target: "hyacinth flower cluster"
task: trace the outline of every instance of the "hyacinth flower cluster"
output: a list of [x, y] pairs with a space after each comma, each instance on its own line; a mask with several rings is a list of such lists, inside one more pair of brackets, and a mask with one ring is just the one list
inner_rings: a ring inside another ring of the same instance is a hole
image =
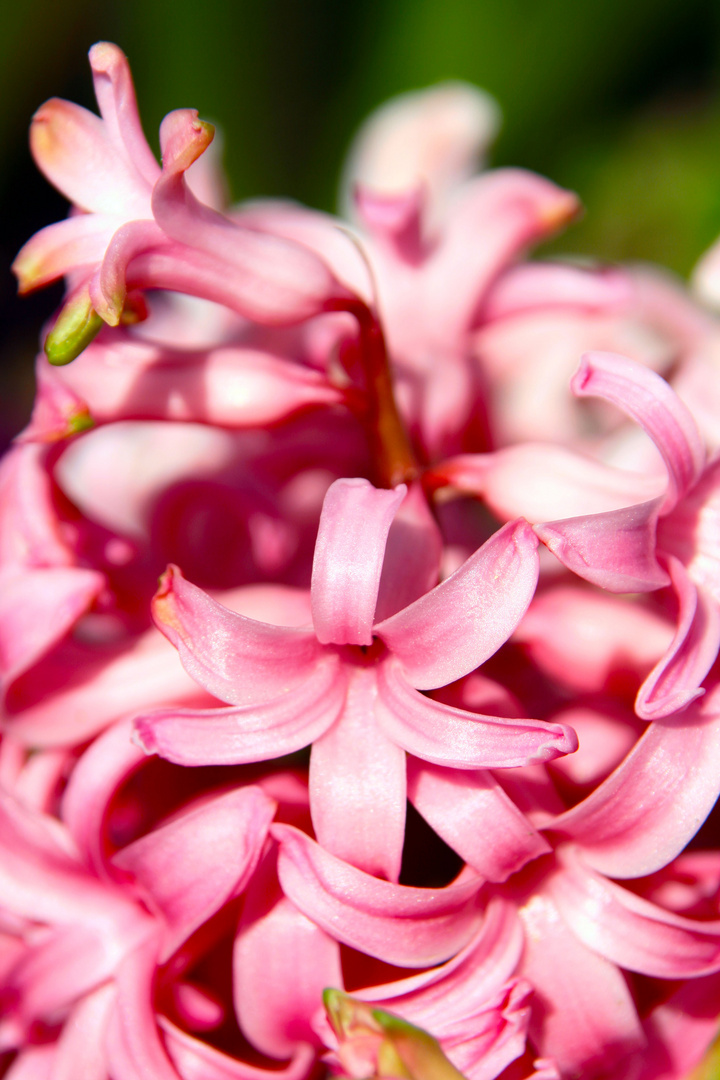
[[31, 237], [14, 262], [22, 292], [64, 277], [67, 295], [44, 331], [33, 416], [0, 464], [0, 1056], [5, 1080], [308, 1080], [324, 1074], [417, 1080], [682, 1080], [701, 1064], [720, 1027], [720, 855], [710, 816], [720, 790], [720, 324], [715, 316], [718, 255], [712, 250], [697, 268], [693, 293], [656, 270], [529, 260], [528, 251], [573, 219], [577, 198], [522, 169], [480, 170], [499, 118], [493, 101], [467, 85], [447, 84], [391, 101], [360, 130], [344, 169], [344, 220], [278, 200], [227, 206], [211, 127], [183, 108], [162, 121], [158, 164], [141, 129], [128, 63], [117, 47], [102, 42], [89, 52], [100, 115], [61, 100], [47, 101], [32, 120], [31, 147], [39, 168], [71, 203], [68, 217]]

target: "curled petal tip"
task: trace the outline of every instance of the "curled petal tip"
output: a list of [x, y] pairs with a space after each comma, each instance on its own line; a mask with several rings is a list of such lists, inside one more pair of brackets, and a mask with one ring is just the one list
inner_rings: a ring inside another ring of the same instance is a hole
[[213, 140], [215, 132], [213, 125], [199, 119], [197, 111], [190, 109], [178, 109], [168, 114], [161, 123], [160, 138], [163, 166], [164, 170], [172, 172], [184, 172], [205, 150]]
[[109, 73], [119, 64], [127, 65], [127, 59], [125, 55], [119, 47], [113, 43], [102, 41], [94, 44], [90, 49], [88, 53], [89, 62], [92, 70], [97, 73]]
[[44, 342], [44, 350], [50, 363], [55, 366], [66, 365], [80, 355], [96, 336], [105, 323], [93, 307], [88, 295], [84, 292], [78, 296], [72, 297], [65, 304]]
[[578, 196], [572, 192], [559, 190], [554, 197], [542, 210], [540, 215], [542, 224], [547, 231], [557, 231], [570, 223], [582, 213], [582, 204]]

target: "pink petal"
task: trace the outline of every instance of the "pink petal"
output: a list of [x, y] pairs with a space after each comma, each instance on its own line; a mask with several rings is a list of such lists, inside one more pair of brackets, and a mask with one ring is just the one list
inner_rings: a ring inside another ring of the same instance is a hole
[[126, 847], [113, 858], [113, 864], [130, 875], [151, 906], [160, 912], [166, 924], [159, 960], [162, 964], [185, 940], [232, 896], [241, 891], [257, 864], [276, 805], [259, 787], [250, 787], [238, 789], [211, 799], [187, 811]]
[[545, 312], [549, 308], [568, 308], [590, 311], [620, 310], [634, 298], [633, 284], [624, 271], [613, 268], [589, 270], [566, 263], [528, 262], [519, 264], [506, 271], [493, 287], [482, 309], [483, 321], [489, 322], [535, 311]]
[[119, 324], [127, 294], [127, 269], [131, 261], [147, 251], [162, 245], [166, 240], [164, 234], [154, 221], [146, 220], [135, 220], [122, 224], [110, 237], [100, 265], [90, 282], [90, 295], [94, 309], [101, 318], [110, 325], [115, 326]]
[[0, 463], [0, 558], [3, 563], [15, 563], [22, 566], [51, 567], [72, 565], [74, 557], [61, 534], [50, 478], [46, 462], [48, 452], [46, 447], [25, 443], [11, 448]]
[[316, 1055], [313, 1047], [304, 1043], [297, 1047], [290, 1062], [284, 1068], [263, 1068], [235, 1059], [179, 1029], [163, 1016], [158, 1016], [158, 1023], [164, 1034], [167, 1051], [182, 1080], [305, 1080], [310, 1075], [315, 1062]]
[[592, 396], [601, 397], [616, 405], [640, 424], [654, 442], [663, 458], [668, 472], [669, 487], [661, 512], [666, 514], [699, 478], [705, 463], [705, 452], [695, 421], [687, 408], [662, 377], [643, 365], [611, 353], [588, 353], [583, 358], [571, 385], [574, 393], [579, 397]]
[[497, 532], [448, 579], [401, 611], [376, 625], [375, 631], [398, 658], [409, 682], [419, 689], [432, 689], [454, 681], [476, 668], [497, 650], [515, 629], [532, 598], [538, 578], [537, 540], [526, 521], [510, 523]]
[[616, 966], [583, 945], [566, 926], [552, 898], [544, 892], [534, 894], [520, 911], [526, 930], [526, 946], [521, 970], [535, 988], [529, 1033], [539, 1054], [556, 1059], [563, 1076], [583, 1076], [604, 1070], [609, 1077], [620, 1060], [629, 1054], [644, 1050], [645, 1040], [631, 993], [623, 976]]
[[351, 670], [346, 700], [340, 718], [312, 746], [309, 777], [312, 820], [317, 841], [331, 853], [367, 872], [397, 882], [400, 872], [405, 826], [406, 802], [406, 772], [404, 751], [388, 738], [374, 720], [373, 707], [377, 691], [374, 670]]
[[533, 522], [606, 512], [627, 504], [647, 501], [660, 493], [656, 478], [615, 468], [556, 445], [529, 442], [505, 448], [489, 454], [468, 454], [449, 459], [432, 471], [431, 476], [460, 490], [480, 496], [497, 516], [505, 520], [522, 516]]
[[673, 639], [665, 654], [648, 675], [639, 690], [636, 701], [636, 713], [644, 719], [658, 719], [682, 710], [705, 692], [699, 685], [707, 675], [716, 659], [720, 642], [720, 611], [717, 603], [703, 588], [696, 588], [681, 562], [670, 555], [668, 565], [679, 608], [677, 628]]
[[394, 518], [388, 534], [374, 618], [378, 622], [387, 618], [416, 600], [437, 585], [443, 546], [442, 536], [419, 483], [415, 482], [410, 487]]
[[409, 753], [431, 763], [461, 769], [504, 768], [551, 760], [560, 754], [573, 752], [578, 747], [573, 729], [540, 721], [488, 716], [456, 709], [426, 697], [409, 686], [399, 665], [391, 660], [378, 667], [378, 696], [375, 707], [378, 722], [390, 738]]
[[113, 144], [106, 126], [98, 116], [75, 104], [52, 98], [35, 113], [30, 131], [30, 144], [35, 162], [47, 178], [70, 202], [81, 209], [102, 214], [121, 215], [125, 218], [150, 217], [149, 191], [121, 149]]
[[[717, 1035], [717, 1018], [720, 1011], [720, 976], [712, 975], [685, 982], [664, 1001], [653, 1009], [644, 1022], [649, 1044], [643, 1058], [641, 1071], [631, 1073], [627, 1080], [634, 1076], [639, 1080], [683, 1080], [691, 1076]], [[699, 1071], [700, 1076], [707, 1072], [707, 1066]]]
[[595, 869], [616, 878], [640, 877], [660, 869], [676, 857], [695, 834], [714, 804], [720, 787], [720, 752], [718, 695], [716, 691], [680, 719], [654, 722], [614, 772], [583, 801], [548, 824], [550, 830], [573, 840], [582, 846], [584, 860]]
[[5, 1080], [53, 1080], [55, 1064], [57, 1056], [57, 1049], [55, 1044], [50, 1043], [43, 1045], [28, 1045], [23, 1048], [10, 1066], [5, 1076]]
[[518, 809], [489, 772], [452, 770], [419, 762], [411, 758], [408, 762], [408, 796], [415, 807], [437, 833], [485, 880], [500, 882], [505, 880], [529, 861], [551, 851], [551, 847]]
[[273, 1058], [290, 1058], [302, 1043], [316, 1043], [317, 1039], [309, 1020], [317, 1010], [325, 986], [342, 986], [339, 946], [335, 940], [297, 910], [292, 902], [283, 896], [275, 875], [275, 860], [271, 857], [249, 887], [233, 951], [233, 988], [236, 1013], [241, 1029], [254, 1047]]
[[184, 667], [198, 683], [219, 699], [234, 704], [253, 704], [270, 700], [298, 689], [312, 671], [314, 665], [324, 654], [312, 632], [293, 628], [273, 626], [238, 615], [212, 599], [202, 590], [186, 581], [177, 567], [170, 566], [161, 580], [160, 588], [153, 602], [153, 615], [159, 628], [177, 648]]
[[178, 110], [166, 116], [161, 127], [161, 143], [163, 150], [163, 173], [153, 189], [152, 206], [155, 220], [170, 238], [198, 249], [227, 264], [236, 297], [234, 306], [247, 317], [263, 324], [290, 324], [331, 309], [346, 308], [353, 298], [346, 288], [339, 283], [324, 262], [307, 248], [288, 240], [244, 228], [198, 202], [183, 181], [183, 172], [203, 151], [212, 136], [191, 110]]
[[584, 866], [576, 854], [567, 849], [562, 855], [562, 869], [551, 879], [550, 890], [563, 918], [581, 941], [589, 948], [622, 967], [648, 975], [670, 979], [694, 977], [720, 971], [720, 921], [702, 922], [675, 915], [624, 889]]
[[432, 890], [401, 886], [374, 878], [338, 859], [291, 826], [273, 825], [271, 831], [280, 844], [278, 872], [283, 891], [304, 914], [338, 940], [387, 962], [403, 966], [422, 967], [445, 960], [467, 944], [483, 919], [476, 902], [479, 879], [472, 877], [443, 888]]
[[12, 268], [18, 279], [21, 294], [50, 283], [70, 271], [83, 266], [93, 266], [101, 261], [110, 238], [123, 219], [115, 215], [83, 214], [74, 216], [41, 229], [21, 248], [13, 263]]
[[336, 657], [329, 656], [326, 661], [318, 663], [305, 680], [292, 692], [256, 706], [222, 709], [166, 709], [140, 716], [135, 719], [136, 739], [147, 753], [157, 753], [166, 759], [182, 765], [231, 764], [270, 759], [297, 751], [318, 739], [336, 721], [345, 701], [346, 685], [343, 670], [338, 668]]
[[616, 510], [551, 522], [535, 526], [535, 531], [540, 539], [566, 567], [581, 577], [602, 588], [615, 592], [633, 592], [652, 591], [668, 584], [668, 577], [658, 562], [656, 556], [656, 525], [660, 499]]
[[57, 1056], [52, 1075], [53, 1080], [76, 1080], [81, 1077], [85, 1080], [106, 1080], [108, 1074], [104, 1046], [104, 1030], [114, 997], [114, 987], [108, 983], [88, 995], [76, 1005], [63, 1027], [57, 1046]]
[[371, 645], [373, 637], [372, 629], [388, 533], [394, 517], [407, 492], [404, 483], [393, 490], [376, 489], [369, 481], [362, 479], [340, 479], [333, 483], [325, 496], [314, 554], [311, 590], [314, 628], [320, 643]]
[[106, 42], [98, 42], [89, 50], [89, 60], [92, 71], [95, 95], [108, 135], [118, 147], [123, 147], [129, 160], [149, 186], [154, 184], [160, 174], [160, 169], [146, 141], [139, 118], [131, 73], [127, 59], [116, 45]]
[[64, 637], [91, 605], [105, 586], [104, 575], [97, 571], [68, 567], [20, 569], [9, 566], [0, 573], [0, 677], [4, 690]]
[[117, 1000], [109, 1019], [106, 1037], [106, 1052], [108, 1061], [112, 1063], [112, 1080], [178, 1080], [178, 1074], [170, 1061], [160, 1039], [154, 1013], [153, 984], [156, 968], [156, 943], [150, 942], [129, 955], [117, 973]]

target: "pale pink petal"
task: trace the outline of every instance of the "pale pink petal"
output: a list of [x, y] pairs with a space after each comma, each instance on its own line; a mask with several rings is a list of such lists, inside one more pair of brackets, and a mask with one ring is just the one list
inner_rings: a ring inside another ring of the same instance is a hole
[[135, 737], [146, 753], [157, 753], [166, 759], [182, 765], [233, 764], [270, 759], [294, 752], [320, 738], [338, 717], [345, 701], [346, 682], [342, 668], [338, 668], [337, 657], [329, 656], [325, 661], [319, 662], [302, 683], [292, 692], [256, 706], [221, 709], [166, 709], [140, 716], [135, 719]]
[[314, 1048], [308, 1044], [302, 1044], [297, 1047], [290, 1061], [285, 1067], [268, 1069], [235, 1059], [179, 1029], [163, 1016], [158, 1016], [158, 1023], [164, 1034], [167, 1052], [183, 1080], [305, 1080], [310, 1075], [315, 1063], [316, 1054]]
[[375, 614], [375, 621], [380, 622], [404, 608], [437, 585], [443, 546], [442, 536], [429, 507], [420, 484], [416, 482], [411, 485], [393, 520], [388, 534]]
[[74, 216], [41, 229], [22, 247], [12, 264], [12, 268], [18, 279], [18, 287], [21, 294], [49, 283], [78, 267], [95, 265], [101, 261], [111, 236], [123, 220], [115, 215], [83, 214]]
[[592, 867], [615, 878], [640, 877], [660, 869], [678, 855], [697, 831], [714, 804], [720, 789], [720, 699], [716, 691], [677, 720], [657, 721], [650, 726], [625, 759], [601, 785], [580, 803], [548, 824], [548, 829], [581, 845], [585, 861]]
[[338, 479], [329, 488], [324, 500], [314, 554], [311, 590], [314, 628], [320, 643], [371, 645], [373, 637], [373, 623], [388, 533], [394, 517], [407, 492], [404, 483], [393, 490], [376, 489], [368, 480], [358, 479]]
[[544, 892], [534, 894], [520, 911], [526, 930], [526, 946], [521, 970], [535, 988], [529, 1033], [539, 1054], [554, 1058], [565, 1076], [585, 1076], [588, 1072], [605, 1070], [608, 1076], [625, 1055], [644, 1050], [645, 1039], [630, 990], [623, 976], [616, 966], [583, 945], [565, 924], [552, 898]]
[[616, 510], [535, 525], [535, 531], [539, 538], [567, 568], [591, 583], [613, 592], [638, 592], [651, 591], [667, 585], [670, 580], [656, 559], [656, 526], [660, 500], [654, 500]]
[[568, 848], [562, 852], [562, 868], [552, 878], [549, 886], [555, 903], [572, 932], [589, 948], [622, 967], [648, 975], [670, 979], [694, 977], [720, 971], [720, 921], [704, 922], [675, 915], [626, 890], [584, 866], [579, 857]]
[[480, 164], [481, 155], [494, 136], [499, 124], [499, 109], [491, 97], [475, 87], [461, 82], [446, 82], [423, 90], [399, 95], [380, 107], [366, 120], [353, 141], [344, 170], [341, 197], [346, 216], [352, 216], [352, 196], [357, 184], [382, 194], [401, 193], [416, 189], [422, 184], [428, 190], [434, 219], [456, 187], [471, 176]]
[[166, 241], [165, 235], [153, 220], [134, 220], [120, 225], [109, 239], [100, 265], [90, 281], [89, 288], [91, 301], [97, 314], [110, 325], [117, 326], [120, 320], [127, 295], [127, 269], [131, 261], [146, 251], [163, 245]]
[[631, 503], [644, 502], [662, 493], [663, 484], [655, 478], [618, 469], [579, 454], [565, 447], [541, 443], [527, 442], [488, 454], [468, 454], [449, 459], [429, 473], [435, 483], [448, 483], [459, 490], [480, 496], [496, 515], [505, 520], [521, 516], [532, 522], [606, 512]]
[[160, 168], [148, 146], [141, 126], [128, 60], [117, 46], [108, 42], [98, 42], [89, 50], [89, 60], [93, 75], [94, 91], [103, 120], [109, 136], [118, 147], [123, 147], [127, 157], [148, 185], [154, 184], [160, 174]]
[[500, 647], [516, 627], [534, 595], [538, 574], [537, 541], [527, 521], [509, 523], [496, 533], [447, 580], [403, 610], [376, 625], [375, 631], [399, 660], [407, 680], [418, 689], [432, 689], [454, 681], [480, 665]]
[[107, 1063], [104, 1051], [104, 1030], [114, 997], [114, 987], [109, 983], [83, 998], [75, 1007], [63, 1026], [57, 1046], [57, 1057], [52, 1074], [53, 1080], [99, 1080], [106, 1080], [108, 1074]]
[[35, 162], [50, 182], [73, 204], [83, 210], [104, 214], [122, 215], [125, 219], [133, 217], [150, 217], [150, 189], [141, 180], [136, 170], [120, 148], [114, 145], [102, 119], [76, 104], [52, 98], [36, 111], [30, 130], [30, 144]]
[[49, 365], [44, 354], [37, 357], [35, 374], [36, 378], [36, 394], [30, 422], [16, 439], [17, 442], [31, 442], [36, 441], [53, 443], [67, 438], [91, 427], [94, 419], [90, 415], [86, 401], [69, 386], [58, 377], [59, 368]]
[[227, 264], [236, 296], [234, 307], [248, 317], [263, 324], [290, 324], [331, 309], [346, 308], [354, 299], [347, 289], [339, 283], [325, 263], [308, 248], [284, 239], [245, 228], [198, 202], [184, 182], [183, 172], [203, 151], [212, 137], [209, 126], [202, 124], [191, 110], [179, 110], [166, 116], [161, 127], [161, 144], [163, 151], [163, 173], [153, 189], [152, 206], [155, 220], [171, 239], [209, 253], [213, 259]]
[[408, 763], [408, 797], [416, 808], [438, 834], [480, 875], [490, 881], [502, 882], [531, 860], [551, 851], [551, 847], [517, 808], [490, 773], [483, 770], [470, 772], [439, 767], [409, 758]]
[[682, 710], [705, 691], [699, 687], [715, 661], [720, 643], [720, 610], [717, 603], [704, 589], [696, 587], [681, 562], [672, 556], [667, 561], [679, 608], [677, 628], [673, 639], [666, 653], [651, 671], [641, 686], [636, 699], [636, 713], [644, 719], [658, 719]]
[[403, 966], [422, 967], [445, 960], [467, 944], [483, 919], [476, 898], [481, 879], [471, 877], [441, 889], [424, 889], [402, 886], [374, 878], [336, 858], [292, 826], [274, 825], [270, 830], [280, 844], [278, 872], [283, 891], [304, 914], [338, 940], [385, 961]]
[[312, 820], [317, 841], [328, 851], [367, 872], [397, 882], [400, 872], [406, 815], [406, 772], [404, 751], [388, 738], [375, 720], [373, 709], [377, 688], [374, 669], [351, 670], [345, 703], [339, 719], [312, 746], [309, 777]]
[[623, 270], [612, 268], [589, 270], [568, 263], [526, 262], [510, 268], [497, 281], [483, 305], [482, 316], [485, 322], [508, 318], [533, 311], [545, 312], [550, 308], [566, 308], [600, 312], [619, 309], [634, 299], [633, 283]]
[[253, 704], [265, 702], [298, 689], [312, 671], [312, 666], [325, 654], [312, 631], [273, 626], [238, 615], [212, 599], [207, 593], [185, 580], [179, 568], [170, 566], [164, 575], [153, 603], [153, 615], [159, 628], [177, 648], [184, 667], [193, 678], [217, 698], [232, 704]]
[[5, 1075], [5, 1080], [53, 1080], [55, 1064], [57, 1059], [57, 1049], [54, 1043], [25, 1046], [9, 1067]]
[[233, 989], [236, 1013], [241, 1029], [253, 1046], [273, 1058], [290, 1058], [301, 1044], [318, 1042], [309, 1021], [318, 1008], [324, 987], [342, 985], [339, 946], [333, 938], [299, 911], [292, 902], [283, 896], [276, 878], [274, 857], [270, 857], [251, 884], [247, 893], [233, 951]]
[[185, 939], [244, 886], [257, 864], [276, 805], [260, 788], [251, 786], [220, 795], [186, 811], [123, 849], [113, 859], [113, 864], [129, 874], [150, 905], [160, 912], [165, 923], [159, 960], [164, 963]]
[[378, 668], [378, 694], [374, 709], [380, 726], [394, 742], [415, 756], [434, 764], [462, 769], [505, 768], [551, 760], [560, 754], [571, 753], [577, 748], [577, 740], [571, 728], [536, 720], [486, 716], [453, 708], [423, 695], [410, 687], [397, 663], [391, 660]]
[[668, 471], [669, 488], [662, 509], [666, 514], [698, 479], [705, 464], [705, 452], [696, 424], [690, 412], [662, 377], [643, 365], [611, 353], [588, 353], [583, 358], [571, 385], [575, 394], [580, 397], [593, 396], [601, 397], [616, 405], [640, 424], [654, 442], [662, 456]]
[[105, 585], [104, 575], [97, 571], [68, 567], [25, 569], [5, 567], [0, 575], [0, 678], [5, 689], [24, 671], [28, 669], [63, 637], [92, 604]]

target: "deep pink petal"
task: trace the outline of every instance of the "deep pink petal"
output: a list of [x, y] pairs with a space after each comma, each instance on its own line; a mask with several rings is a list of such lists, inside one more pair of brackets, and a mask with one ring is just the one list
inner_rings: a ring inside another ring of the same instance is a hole
[[337, 657], [330, 656], [317, 664], [305, 680], [292, 692], [256, 706], [221, 709], [167, 709], [139, 716], [135, 721], [136, 739], [147, 753], [157, 753], [166, 759], [182, 765], [232, 764], [269, 759], [296, 751], [318, 739], [337, 719], [345, 700], [346, 682], [342, 668], [338, 668]]
[[397, 882], [400, 871], [405, 828], [406, 802], [406, 771], [404, 751], [388, 738], [375, 720], [373, 707], [377, 690], [373, 669], [359, 669], [351, 671], [345, 703], [338, 721], [312, 744], [309, 779], [312, 820], [317, 841], [328, 851], [367, 872]]
[[536, 525], [534, 530], [541, 540], [566, 567], [584, 579], [612, 592], [637, 592], [652, 591], [668, 584], [668, 576], [656, 559], [656, 526], [660, 500], [656, 499], [620, 509]]
[[265, 1069], [236, 1059], [195, 1038], [178, 1028], [163, 1016], [158, 1016], [158, 1023], [164, 1034], [166, 1049], [182, 1080], [305, 1080], [310, 1075], [315, 1063], [316, 1054], [314, 1048], [308, 1044], [298, 1046], [288, 1064], [282, 1068]]
[[578, 745], [573, 730], [562, 725], [540, 721], [488, 716], [456, 709], [422, 695], [409, 686], [398, 664], [391, 659], [378, 668], [378, 696], [375, 707], [378, 722], [389, 737], [411, 754], [434, 764], [463, 769], [504, 768], [551, 760], [561, 754], [574, 752]]
[[615, 878], [640, 877], [660, 869], [676, 857], [695, 834], [714, 804], [720, 788], [720, 698], [716, 690], [677, 721], [673, 718], [653, 723], [624, 760], [586, 799], [551, 822], [547, 827], [582, 846], [584, 860], [592, 867]]
[[68, 632], [91, 605], [105, 585], [104, 575], [97, 571], [68, 567], [21, 569], [7, 567], [0, 575], [0, 677], [4, 688], [38, 660]]
[[219, 699], [238, 705], [266, 702], [300, 687], [324, 653], [312, 632], [293, 628], [273, 626], [238, 615], [215, 601], [205, 592], [184, 579], [179, 569], [171, 566], [161, 580], [160, 588], [153, 602], [153, 615], [159, 628], [177, 648], [184, 667], [198, 683]]
[[[720, 976], [716, 975], [686, 981], [665, 1000], [654, 1008], [643, 1022], [649, 1045], [643, 1057], [641, 1072], [636, 1072], [631, 1062], [627, 1076], [621, 1073], [621, 1080], [684, 1080], [691, 1076], [717, 1035], [717, 1018], [720, 1011]], [[700, 1073], [706, 1072], [707, 1066]]]
[[580, 1076], [604, 1070], [608, 1076], [620, 1060], [629, 1054], [644, 1050], [645, 1039], [630, 990], [623, 976], [616, 966], [581, 943], [564, 923], [552, 898], [544, 892], [538, 892], [519, 910], [526, 929], [526, 946], [521, 970], [535, 988], [529, 1033], [539, 1054], [556, 1059], [563, 1075]]
[[323, 643], [371, 645], [373, 636], [372, 629], [388, 533], [394, 517], [407, 492], [404, 483], [393, 490], [376, 489], [368, 480], [358, 479], [338, 479], [329, 488], [324, 500], [314, 554], [311, 591], [314, 627], [319, 641]]
[[705, 691], [698, 686], [705, 679], [717, 656], [720, 643], [720, 610], [716, 601], [704, 589], [696, 587], [679, 560], [669, 556], [668, 565], [679, 608], [676, 632], [665, 654], [648, 675], [639, 690], [636, 701], [636, 713], [644, 719], [660, 719], [685, 708]]
[[374, 878], [338, 859], [291, 826], [273, 825], [271, 831], [280, 844], [278, 872], [283, 891], [304, 914], [338, 940], [385, 961], [404, 966], [421, 967], [445, 960], [467, 944], [483, 919], [476, 898], [480, 880], [473, 877], [440, 889], [424, 889], [402, 886]]
[[703, 922], [675, 915], [611, 882], [583, 865], [576, 853], [567, 848], [562, 854], [562, 869], [552, 877], [549, 888], [563, 918], [581, 941], [589, 948], [622, 967], [648, 975], [670, 979], [694, 977], [720, 971], [720, 921]]
[[317, 1039], [309, 1021], [319, 1006], [323, 990], [329, 986], [342, 986], [340, 951], [336, 940], [300, 912], [290, 900], [283, 896], [276, 878], [275, 859], [271, 856], [250, 885], [245, 901], [233, 952], [233, 988], [236, 1014], [242, 1031], [256, 1048], [274, 1058], [290, 1058], [301, 1043], [316, 1043]]
[[418, 689], [432, 689], [454, 681], [476, 668], [497, 650], [515, 629], [534, 594], [538, 575], [537, 541], [527, 521], [511, 522], [497, 532], [448, 579], [406, 608], [377, 625], [375, 630], [399, 660], [409, 682]]
[[517, 808], [490, 773], [483, 770], [470, 772], [439, 767], [409, 758], [408, 763], [408, 797], [416, 808], [438, 834], [469, 864], [485, 879], [498, 882], [504, 881], [527, 862], [551, 851], [550, 845]]
[[654, 442], [662, 456], [668, 471], [669, 487], [661, 512], [666, 514], [698, 479], [705, 464], [705, 453], [701, 438], [691, 413], [661, 376], [641, 364], [611, 353], [588, 353], [583, 358], [571, 385], [575, 394], [580, 397], [591, 396], [601, 397], [616, 405], [640, 424]]

